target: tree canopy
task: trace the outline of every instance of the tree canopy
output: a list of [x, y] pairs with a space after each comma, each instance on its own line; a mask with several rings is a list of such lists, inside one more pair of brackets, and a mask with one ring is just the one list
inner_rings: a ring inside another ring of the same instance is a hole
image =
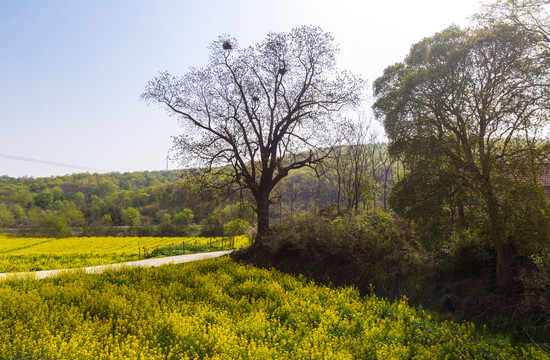
[[[389, 149], [392, 154], [402, 159], [409, 170], [404, 180], [394, 189], [393, 204], [397, 211], [436, 233], [447, 233], [454, 227], [476, 224], [485, 229], [488, 240], [497, 251], [497, 276], [501, 285], [508, 281], [511, 249], [519, 239], [514, 239], [506, 224], [506, 207], [502, 199], [511, 189], [527, 182], [536, 183], [537, 166], [547, 159], [547, 143], [542, 141], [541, 134], [550, 120], [550, 58], [540, 34], [514, 24], [495, 23], [484, 27], [467, 29], [451, 27], [414, 45], [404, 61], [389, 67], [374, 83], [375, 100], [374, 109], [376, 114], [383, 122], [390, 141]], [[514, 183], [510, 181], [513, 176], [523, 181]]]
[[217, 166], [216, 179], [224, 185], [235, 185], [250, 191], [254, 199], [258, 222], [258, 240], [269, 230], [269, 213], [270, 195], [275, 186], [293, 170], [318, 163], [328, 155], [330, 147], [339, 137], [336, 131], [340, 112], [345, 106], [359, 104], [364, 84], [358, 76], [336, 69], [336, 55], [338, 51], [331, 35], [316, 27], [303, 26], [286, 33], [269, 33], [264, 41], [253, 47], [239, 48], [237, 40], [228, 36], [221, 36], [210, 45], [210, 60], [206, 67], [192, 69], [183, 76], [173, 76], [166, 72], [149, 82], [142, 96], [143, 100], [157, 102], [180, 120], [185, 132], [176, 138], [174, 144], [184, 167], [201, 167], [212, 173]]
[[496, 0], [498, 1], [485, 4], [481, 13], [477, 17], [482, 24], [487, 22], [494, 23], [502, 22], [512, 24], [520, 27], [525, 31], [536, 33], [542, 45], [548, 50], [550, 50], [550, 0]]

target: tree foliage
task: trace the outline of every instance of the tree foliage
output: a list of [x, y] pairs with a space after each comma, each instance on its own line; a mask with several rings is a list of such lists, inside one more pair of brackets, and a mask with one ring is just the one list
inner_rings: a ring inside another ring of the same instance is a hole
[[176, 226], [184, 228], [190, 225], [194, 217], [192, 210], [186, 208], [182, 211], [174, 215], [173, 219], [172, 220], [173, 222]]
[[134, 207], [130, 207], [122, 211], [122, 217], [121, 217], [123, 226], [124, 225], [131, 226], [137, 226], [141, 224], [140, 215], [139, 211], [135, 208]]
[[0, 204], [0, 227], [12, 227], [16, 225], [16, 223], [15, 218], [13, 214], [5, 204], [1, 203]]
[[[396, 211], [412, 219], [425, 231], [447, 234], [454, 230], [480, 224], [486, 239], [497, 251], [497, 276], [501, 285], [509, 281], [509, 263], [517, 241], [533, 241], [528, 238], [518, 239], [505, 222], [512, 219], [521, 222], [521, 217], [509, 216], [506, 200], [515, 185], [509, 178], [514, 177], [523, 182], [536, 183], [539, 165], [544, 162], [548, 153], [548, 143], [541, 141], [541, 135], [550, 119], [550, 59], [538, 33], [525, 30], [517, 25], [497, 23], [480, 28], [462, 29], [451, 27], [414, 45], [404, 61], [387, 68], [384, 73], [374, 84], [376, 100], [374, 107], [377, 116], [382, 119], [390, 142], [389, 150], [393, 155], [402, 159], [409, 171], [394, 192], [392, 203]], [[515, 197], [515, 206], [521, 206], [522, 197]]]
[[546, 47], [550, 51], [550, 0], [496, 0], [498, 1], [485, 4], [481, 13], [477, 17], [478, 21], [482, 23], [494, 23], [503, 22], [515, 25], [521, 27], [523, 30], [537, 34], [542, 46]]
[[233, 236], [245, 235], [245, 234], [250, 227], [250, 225], [246, 220], [240, 219], [236, 219], [224, 224], [224, 232], [226, 235]]

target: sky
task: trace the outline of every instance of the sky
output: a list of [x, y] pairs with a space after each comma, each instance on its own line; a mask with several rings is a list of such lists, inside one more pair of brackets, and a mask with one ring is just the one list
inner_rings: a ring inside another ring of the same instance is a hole
[[[404, 59], [413, 44], [454, 24], [467, 27], [469, 17], [480, 10], [479, 0], [388, 0], [384, 1], [320, 0], [281, 0], [277, 1], [221, 0], [148, 0], [0, 0], [0, 176], [21, 177], [46, 177], [82, 172], [124, 172], [165, 170], [173, 137], [183, 132], [177, 121], [158, 106], [140, 101], [140, 97], [148, 81], [164, 70], [174, 75], [183, 75], [192, 67], [204, 67], [208, 60], [208, 45], [220, 35], [228, 34], [237, 38], [242, 48], [262, 41], [269, 32], [286, 32], [299, 25], [315, 25], [332, 34], [341, 50], [338, 60], [338, 67], [360, 75], [370, 83], [382, 74], [384, 68]], [[167, 166], [171, 170], [182, 167], [176, 160], [170, 159]]]

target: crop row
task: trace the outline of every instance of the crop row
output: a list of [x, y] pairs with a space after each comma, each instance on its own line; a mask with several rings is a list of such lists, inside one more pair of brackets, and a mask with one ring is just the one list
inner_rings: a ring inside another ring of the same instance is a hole
[[[74, 268], [117, 263], [136, 260], [146, 252], [150, 254], [158, 248], [177, 246], [181, 249], [183, 242], [190, 250], [200, 246], [206, 247], [210, 244], [221, 246], [223, 238], [186, 237], [182, 238], [166, 237], [88, 237], [56, 238], [17, 238], [0, 236], [0, 272], [14, 272]], [[249, 239], [245, 236], [237, 236], [231, 244], [237, 248], [241, 248], [249, 245]], [[229, 246], [228, 240], [223, 242], [224, 246]]]

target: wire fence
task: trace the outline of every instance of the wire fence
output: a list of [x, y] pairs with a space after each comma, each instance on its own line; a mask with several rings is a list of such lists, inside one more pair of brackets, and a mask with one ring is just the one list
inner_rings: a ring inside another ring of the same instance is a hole
[[152, 247], [138, 247], [138, 255], [139, 259], [145, 259], [149, 258], [180, 255], [203, 252], [229, 250], [235, 249], [235, 237], [222, 237], [217, 239], [208, 238], [208, 242], [199, 244], [197, 239], [186, 242], [184, 240], [180, 243], [172, 243], [164, 246], [160, 245]]

